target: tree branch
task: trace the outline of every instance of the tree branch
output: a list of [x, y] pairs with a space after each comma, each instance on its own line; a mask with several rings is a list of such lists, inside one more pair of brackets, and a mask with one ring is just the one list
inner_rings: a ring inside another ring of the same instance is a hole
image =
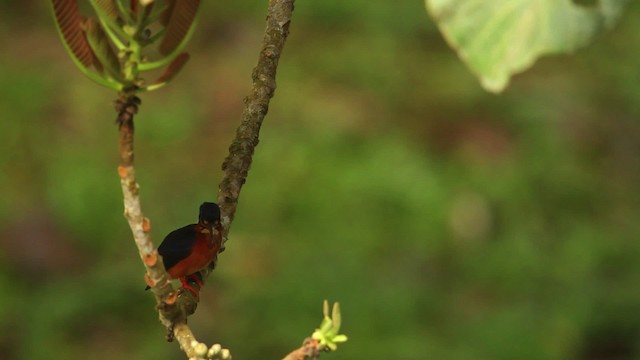
[[[259, 54], [258, 62], [252, 73], [252, 91], [244, 100], [244, 106], [241, 123], [229, 148], [229, 153], [222, 165], [224, 175], [219, 185], [218, 202], [221, 209], [223, 230], [223, 248], [228, 239], [231, 224], [234, 219], [241, 189], [245, 182], [252, 162], [252, 157], [259, 140], [260, 128], [268, 111], [269, 103], [274, 94], [276, 87], [276, 73], [279, 60], [289, 33], [289, 27], [294, 7], [295, 0], [269, 0], [268, 11], [262, 48]], [[217, 264], [211, 263], [208, 269], [201, 271], [204, 280]]]
[[[141, 209], [138, 184], [135, 177], [134, 160], [134, 116], [137, 112], [140, 102], [133, 89], [121, 94], [116, 103], [118, 114], [117, 121], [120, 127], [120, 164], [118, 168], [124, 199], [124, 211], [146, 270], [145, 278], [155, 294], [162, 323], [170, 330], [169, 340], [175, 338], [189, 358], [203, 359], [222, 358], [228, 357], [228, 350], [217, 351], [220, 347], [215, 345], [210, 349], [196, 340], [186, 323], [187, 317], [195, 312], [198, 300], [189, 291], [179, 295], [172, 287], [162, 263], [162, 259], [155, 249], [150, 235], [151, 225], [149, 219], [145, 218]], [[275, 92], [278, 61], [289, 33], [289, 28], [295, 0], [270, 0], [262, 49], [259, 55], [258, 62], [252, 74], [253, 83], [251, 93], [245, 99], [241, 125], [237, 128], [236, 136], [229, 148], [229, 153], [222, 166], [224, 176], [219, 186], [218, 202], [222, 210], [223, 244], [227, 242], [229, 229], [235, 215], [240, 190], [245, 182], [252, 160], [252, 156], [259, 140], [260, 128], [268, 110], [269, 102]], [[216, 264], [212, 263], [208, 269], [202, 271], [202, 279], [206, 279]]]
[[317, 359], [321, 352], [319, 349], [319, 341], [309, 337], [304, 340], [302, 345], [297, 349], [293, 351], [283, 358], [283, 360], [296, 360], [313, 359]]
[[116, 102], [116, 109], [118, 113], [117, 122], [119, 126], [120, 137], [119, 146], [120, 159], [118, 173], [120, 177], [124, 200], [124, 214], [131, 228], [136, 245], [147, 272], [146, 279], [150, 285], [164, 281], [168, 283], [167, 275], [156, 251], [150, 235], [151, 225], [149, 219], [144, 216], [141, 209], [139, 194], [139, 186], [135, 178], [134, 157], [134, 126], [133, 119], [138, 110], [140, 100], [132, 92], [128, 93], [122, 93]]
[[[163, 265], [161, 257], [157, 252], [150, 236], [151, 226], [150, 220], [143, 215], [139, 194], [139, 186], [136, 180], [134, 162], [134, 116], [137, 112], [140, 101], [134, 94], [136, 89], [132, 89], [122, 93], [116, 101], [117, 121], [120, 135], [119, 146], [120, 161], [119, 162], [118, 173], [120, 177], [124, 204], [124, 215], [128, 222], [141, 258], [146, 269], [145, 280], [155, 294], [162, 323], [169, 329], [176, 330], [178, 324], [186, 323], [187, 312], [193, 313], [197, 302], [193, 298], [192, 308], [187, 309], [188, 304], [178, 304], [178, 291], [173, 289]], [[189, 291], [180, 298], [193, 296]], [[179, 336], [180, 340], [189, 336]]]
[[253, 81], [251, 94], [244, 99], [244, 109], [242, 115], [242, 121], [236, 132], [236, 136], [229, 148], [229, 154], [223, 163], [222, 168], [224, 176], [219, 186], [218, 201], [223, 213], [223, 242], [226, 242], [231, 223], [234, 218], [241, 188], [245, 182], [252, 160], [252, 156], [259, 141], [259, 134], [262, 123], [267, 113], [270, 100], [273, 96], [276, 88], [276, 72], [279, 59], [289, 32], [289, 27], [294, 7], [294, 0], [269, 0], [267, 22], [262, 46], [257, 65], [253, 71], [252, 76]]

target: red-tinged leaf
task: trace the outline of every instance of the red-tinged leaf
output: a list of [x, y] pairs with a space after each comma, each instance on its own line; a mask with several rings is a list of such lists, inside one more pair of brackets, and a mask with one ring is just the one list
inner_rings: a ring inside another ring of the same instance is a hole
[[96, 18], [89, 18], [83, 23], [83, 27], [86, 33], [87, 40], [96, 57], [104, 67], [107, 72], [115, 79], [121, 79], [121, 64], [108, 39], [108, 37], [102, 28], [99, 22]]
[[182, 42], [186, 36], [195, 18], [201, 0], [175, 0], [170, 15], [166, 28], [166, 32], [159, 46], [159, 52], [164, 55], [167, 55], [174, 51]]
[[116, 20], [119, 16], [120, 14], [118, 10], [117, 5], [114, 0], [95, 0], [95, 4], [104, 14], [105, 15], [112, 20]]
[[184, 66], [189, 59], [190, 58], [189, 54], [185, 52], [177, 56], [167, 67], [162, 75], [154, 83], [166, 83], [173, 79], [179, 72]]
[[56, 22], [65, 43], [68, 49], [79, 62], [86, 67], [92, 66], [93, 61], [93, 55], [90, 47], [83, 33], [81, 26], [82, 17], [80, 16], [78, 6], [76, 0], [51, 0], [53, 7]]
[[132, 0], [130, 1], [131, 9], [133, 12], [133, 13], [137, 15], [138, 13], [138, 0]]
[[176, 0], [166, 0], [167, 7], [163, 12], [159, 20], [162, 25], [166, 27], [168, 24], [176, 2]]

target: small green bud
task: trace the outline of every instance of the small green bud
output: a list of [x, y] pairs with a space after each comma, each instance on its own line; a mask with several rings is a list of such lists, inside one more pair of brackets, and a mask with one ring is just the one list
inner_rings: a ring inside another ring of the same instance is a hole
[[206, 345], [202, 343], [198, 343], [194, 348], [194, 352], [200, 357], [204, 357], [207, 353], [207, 347]]
[[220, 358], [223, 360], [231, 360], [231, 358], [232, 358], [229, 350], [227, 349], [222, 349]]
[[216, 356], [221, 352], [222, 348], [220, 344], [215, 344], [209, 349], [208, 353], [208, 357], [212, 357]]

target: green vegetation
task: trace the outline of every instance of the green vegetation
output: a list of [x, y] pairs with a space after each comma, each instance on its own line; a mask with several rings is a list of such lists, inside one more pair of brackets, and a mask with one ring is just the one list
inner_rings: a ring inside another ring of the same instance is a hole
[[[640, 116], [640, 75], [636, 45], [640, 36], [640, 4], [633, 2], [614, 29], [596, 37], [593, 44], [570, 57], [543, 58], [533, 69], [512, 79], [511, 85], [500, 97], [486, 93], [442, 38], [424, 10], [423, 1], [378, 2], [357, 0], [300, 2], [296, 8], [289, 40], [280, 63], [278, 85], [225, 251], [203, 291], [200, 306], [190, 323], [200, 340], [229, 347], [236, 359], [278, 359], [294, 348], [318, 325], [320, 300], [339, 301], [343, 318], [340, 329], [350, 340], [325, 358], [346, 359], [460, 360], [495, 359], [631, 359], [640, 357]], [[144, 292], [143, 270], [122, 212], [117, 165], [117, 135], [112, 91], [98, 87], [78, 72], [59, 42], [46, 2], [0, 2], [0, 36], [7, 56], [0, 57], [0, 165], [0, 294], [0, 352], [2, 359], [183, 359], [177, 346], [166, 344], [151, 295]], [[136, 161], [143, 205], [153, 224], [156, 244], [170, 230], [196, 220], [198, 204], [215, 198], [221, 163], [238, 121], [264, 23], [264, 1], [206, 2], [188, 50], [193, 57], [170, 87], [144, 95], [137, 123]]]

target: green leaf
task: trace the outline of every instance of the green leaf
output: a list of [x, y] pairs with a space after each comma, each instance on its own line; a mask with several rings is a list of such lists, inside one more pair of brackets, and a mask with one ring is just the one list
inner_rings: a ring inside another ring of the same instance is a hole
[[[167, 14], [168, 18], [164, 37], [161, 42], [158, 49], [161, 54], [166, 55], [172, 54], [177, 49], [182, 49], [190, 36], [193, 22], [194, 23], [199, 6], [201, 0], [174, 0], [171, 4], [168, 10], [171, 15]], [[164, 15], [162, 21], [165, 21]]]
[[101, 15], [115, 21], [119, 18], [119, 12], [115, 0], [92, 0], [91, 2], [95, 9], [101, 13]]
[[330, 318], [329, 317], [325, 317], [321, 323], [320, 327], [319, 329], [321, 333], [325, 334], [331, 332], [333, 327], [333, 324]]
[[458, 55], [479, 78], [483, 87], [490, 92], [500, 92], [506, 87], [512, 75], [523, 71], [532, 66], [537, 58], [546, 54], [569, 53], [586, 44], [596, 32], [605, 26], [612, 27], [628, 0], [602, 0], [593, 2], [593, 5], [578, 5], [568, 0], [426, 0], [427, 7], [450, 46], [457, 51]]
[[333, 306], [332, 314], [333, 326], [335, 330], [336, 334], [339, 330], [341, 325], [341, 318], [340, 307], [338, 302], [335, 302]]
[[84, 24], [87, 39], [93, 51], [93, 52], [107, 72], [110, 75], [115, 79], [121, 81], [123, 80], [121, 65], [116, 54], [109, 43], [108, 38], [99, 22], [96, 18], [88, 18]]
[[333, 339], [333, 342], [338, 343], [342, 342], [346, 342], [348, 339], [349, 338], [345, 335], [341, 334], [340, 335], [336, 335]]
[[339, 303], [334, 303], [331, 316], [329, 318], [329, 305], [326, 299], [323, 303], [323, 319], [319, 328], [312, 333], [312, 338], [319, 341], [318, 349], [323, 350], [329, 349], [333, 351], [337, 349], [337, 343], [347, 341], [347, 336], [342, 334], [338, 334], [340, 326], [341, 318]]
[[114, 0], [109, 1], [107, 0], [90, 0], [90, 2], [97, 14], [103, 29], [105, 31], [109, 38], [119, 50], [124, 50], [126, 46], [119, 37], [120, 36], [130, 41], [132, 40], [122, 29], [118, 24], [122, 21], [120, 17], [118, 8]]

